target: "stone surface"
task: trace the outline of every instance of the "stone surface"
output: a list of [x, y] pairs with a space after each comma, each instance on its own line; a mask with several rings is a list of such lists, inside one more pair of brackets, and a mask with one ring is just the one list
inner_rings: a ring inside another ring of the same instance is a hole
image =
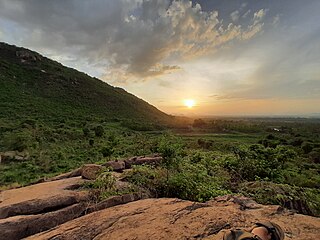
[[82, 178], [90, 180], [95, 180], [100, 172], [102, 171], [103, 167], [103, 166], [95, 164], [87, 164], [82, 167], [82, 169], [81, 174]]
[[4, 219], [0, 219], [0, 240], [17, 240], [34, 234], [39, 232], [44, 231], [66, 222], [80, 216], [85, 210], [86, 204], [82, 203], [78, 203], [61, 209], [53, 212], [44, 213], [39, 215], [31, 215], [17, 216]]
[[29, 159], [29, 157], [30, 157], [28, 152], [9, 151], [8, 151], [6, 152], [1, 152], [0, 155], [0, 163], [8, 162], [13, 161], [24, 161]]
[[271, 220], [279, 224], [284, 230], [288, 239], [314, 240], [318, 238], [320, 230], [320, 219], [312, 217], [279, 210], [279, 206], [262, 206], [258, 208], [242, 210], [239, 204], [234, 201], [229, 199], [216, 201], [210, 201], [206, 203], [197, 203], [175, 199], [145, 199], [113, 207], [89, 214], [61, 225], [51, 230], [32, 236], [26, 239], [33, 240], [76, 240], [80, 239], [85, 240], [93, 239], [98, 240], [131, 240], [190, 239], [202, 239], [221, 240], [226, 229], [235, 228], [249, 228], [257, 221]]
[[45, 200], [53, 198], [57, 196], [62, 196], [60, 195], [69, 196], [79, 196], [80, 192], [69, 190], [72, 186], [77, 185], [86, 181], [80, 178], [82, 177], [74, 177], [76, 178], [71, 178], [55, 181], [50, 182], [46, 182], [15, 189], [7, 190], [0, 192], [0, 209], [16, 204], [30, 201], [41, 200]]
[[67, 178], [71, 178], [79, 176], [81, 176], [82, 172], [82, 168], [80, 168], [73, 170], [73, 171], [62, 174], [59, 175], [51, 178], [45, 179], [45, 181], [54, 181], [63, 179]]
[[121, 160], [117, 161], [110, 161], [104, 164], [104, 166], [109, 167], [114, 171], [121, 172], [125, 169], [125, 162]]
[[12, 240], [19, 239], [49, 229], [67, 221], [71, 220], [82, 215], [87, 207], [86, 203], [89, 199], [89, 191], [72, 191], [73, 186], [78, 185], [86, 181], [80, 177], [76, 177], [56, 181], [46, 182], [15, 189], [7, 190], [0, 192], [0, 239], [8, 239]]
[[0, 208], [0, 219], [2, 219], [14, 216], [21, 215], [26, 215], [37, 214], [63, 208], [85, 200], [87, 195], [73, 194], [63, 194], [45, 199], [36, 199], [18, 203], [6, 206]]
[[154, 157], [144, 157], [138, 156], [140, 157], [134, 157], [124, 160], [125, 164], [125, 168], [127, 169], [132, 167], [132, 165], [143, 165], [141, 164], [155, 165], [159, 164], [163, 160], [162, 157], [158, 156]]

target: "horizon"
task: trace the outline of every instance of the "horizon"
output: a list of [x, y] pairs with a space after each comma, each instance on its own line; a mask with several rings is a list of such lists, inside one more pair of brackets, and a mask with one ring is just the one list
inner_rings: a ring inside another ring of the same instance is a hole
[[94, 1], [88, 4], [84, 1], [55, 2], [49, 1], [14, 1], [1, 0], [0, 5], [0, 41], [24, 47], [38, 52], [63, 64], [98, 78], [114, 86], [123, 88], [169, 114], [187, 116], [241, 116], [246, 117], [265, 116], [309, 116], [318, 118], [320, 114], [320, 26], [318, 14], [320, 2], [311, 0], [307, 5], [300, 1], [270, 1], [266, 2], [244, 1], [172, 1], [140, 0], [130, 1], [124, 0]]

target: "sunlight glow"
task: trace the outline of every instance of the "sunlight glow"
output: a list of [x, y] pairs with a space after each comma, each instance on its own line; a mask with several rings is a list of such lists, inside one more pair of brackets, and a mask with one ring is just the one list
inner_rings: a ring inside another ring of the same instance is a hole
[[195, 100], [191, 99], [185, 99], [184, 101], [184, 105], [188, 107], [189, 108], [190, 108], [194, 107], [196, 103]]

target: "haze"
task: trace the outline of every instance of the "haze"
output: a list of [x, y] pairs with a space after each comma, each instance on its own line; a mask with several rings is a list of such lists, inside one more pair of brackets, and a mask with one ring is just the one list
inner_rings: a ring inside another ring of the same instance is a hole
[[[320, 1], [315, 0], [301, 1], [297, 0], [245, 1], [210, 1], [122, 0], [66, 1], [32, 0], [26, 1], [0, 0], [0, 40], [37, 51], [64, 64], [99, 78], [113, 85], [122, 87], [166, 112], [171, 114], [198, 115], [300, 115], [320, 113]], [[195, 100], [196, 105], [190, 109], [184, 103], [185, 99]]]

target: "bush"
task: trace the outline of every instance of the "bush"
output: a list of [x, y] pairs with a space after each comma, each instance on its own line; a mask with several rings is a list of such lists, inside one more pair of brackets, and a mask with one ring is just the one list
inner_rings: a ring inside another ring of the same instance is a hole
[[117, 195], [116, 186], [115, 187], [116, 180], [110, 171], [106, 170], [101, 173], [100, 174], [97, 178], [97, 179], [91, 182], [85, 183], [84, 187], [89, 188], [95, 190], [95, 197], [98, 199], [95, 199], [99, 201], [114, 195]]
[[31, 144], [33, 141], [31, 134], [29, 131], [21, 131], [17, 132], [12, 132], [6, 135], [5, 136], [3, 140], [4, 144], [5, 143], [7, 150], [13, 150], [21, 152], [28, 149], [28, 148]]
[[104, 133], [104, 129], [101, 125], [97, 125], [99, 126], [96, 126], [94, 130], [95, 132], [95, 136], [100, 137], [102, 137], [103, 136], [105, 132]]
[[175, 197], [188, 200], [201, 202], [206, 201], [216, 196], [231, 193], [223, 187], [225, 184], [222, 178], [209, 175], [206, 167], [201, 164], [190, 164], [187, 160], [176, 169], [170, 169], [170, 178], [167, 180], [167, 169], [160, 167], [155, 168], [147, 166], [135, 166], [132, 171], [128, 173], [126, 180], [140, 187], [147, 189], [157, 197]]
[[193, 123], [193, 127], [196, 128], [202, 128], [206, 126], [207, 125], [205, 121], [201, 119], [195, 119]]
[[313, 149], [309, 154], [309, 156], [310, 160], [314, 162], [315, 163], [320, 163], [320, 148], [315, 148], [317, 149]]
[[306, 154], [310, 153], [312, 151], [313, 147], [314, 147], [312, 143], [308, 142], [303, 142], [301, 146], [301, 148], [304, 152]]
[[270, 182], [266, 182], [263, 181], [259, 182], [247, 182], [240, 185], [238, 189], [240, 194], [241, 193], [256, 200], [258, 203], [265, 204], [278, 204], [290, 209], [296, 209], [299, 213], [317, 216], [319, 216], [320, 212], [320, 191], [316, 189], [311, 189], [298, 187], [294, 187], [286, 184], [277, 184]]
[[90, 134], [90, 129], [88, 127], [84, 127], [82, 130], [85, 137], [88, 137]]
[[110, 145], [104, 147], [99, 151], [102, 153], [103, 157], [108, 157], [109, 159], [114, 152], [114, 150], [112, 146]]
[[261, 145], [255, 144], [248, 147], [234, 147], [234, 156], [227, 156], [222, 163], [225, 168], [230, 170], [240, 178], [239, 180], [245, 180], [252, 181], [257, 179], [272, 180], [277, 180], [281, 178], [281, 172], [284, 168], [284, 164], [289, 161], [294, 159], [296, 157], [296, 153], [292, 150], [284, 146], [279, 146], [275, 149], [271, 148], [265, 148]]

